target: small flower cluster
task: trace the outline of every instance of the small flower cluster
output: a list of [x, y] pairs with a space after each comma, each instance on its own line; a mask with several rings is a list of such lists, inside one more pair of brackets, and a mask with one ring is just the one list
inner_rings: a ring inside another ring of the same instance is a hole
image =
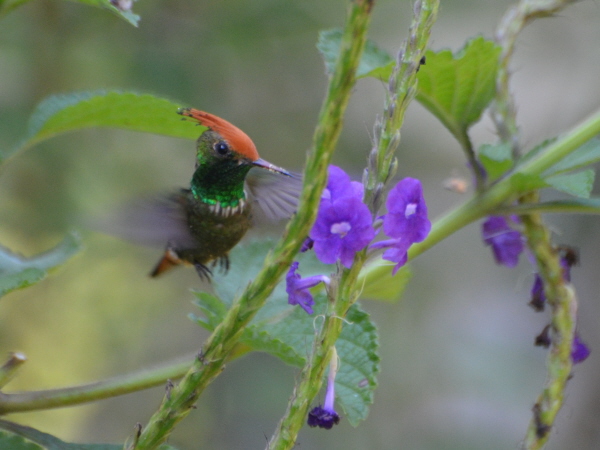
[[[390, 239], [371, 244], [377, 233], [373, 225], [373, 216], [369, 208], [363, 201], [364, 187], [361, 183], [351, 180], [347, 173], [335, 166], [330, 166], [327, 186], [323, 193], [317, 214], [317, 219], [302, 247], [302, 251], [313, 249], [317, 257], [322, 263], [331, 264], [338, 262], [346, 268], [352, 267], [356, 253], [365, 249], [370, 244], [372, 249], [384, 249], [383, 259], [396, 263], [392, 272], [394, 274], [407, 262], [409, 246], [425, 239], [431, 229], [431, 223], [427, 216], [427, 208], [420, 181], [413, 178], [406, 178], [398, 183], [389, 193], [386, 204], [388, 213], [377, 220], [382, 222], [384, 232]], [[313, 313], [314, 299], [309, 289], [321, 283], [330, 284], [329, 276], [319, 275], [303, 278], [298, 273], [298, 262], [293, 262], [286, 278], [286, 288], [289, 304], [301, 306], [309, 315]], [[335, 392], [335, 375], [337, 371], [337, 355], [334, 350], [330, 364], [324, 403], [312, 409], [308, 415], [308, 426], [330, 429], [339, 423], [340, 417], [334, 410]]]
[[[389, 213], [376, 220], [381, 221], [384, 232], [390, 239], [371, 244], [377, 233], [373, 225], [373, 217], [368, 207], [363, 201], [364, 187], [361, 183], [353, 181], [340, 167], [330, 166], [327, 186], [322, 195], [316, 221], [301, 251], [313, 249], [318, 259], [325, 264], [339, 263], [348, 269], [352, 266], [356, 253], [363, 250], [369, 246], [373, 249], [384, 249], [383, 259], [396, 263], [392, 273], [395, 274], [407, 261], [407, 253], [410, 246], [425, 239], [431, 228], [421, 184], [419, 180], [406, 178], [399, 182], [389, 193], [386, 204]], [[314, 299], [309, 289], [321, 283], [330, 284], [330, 279], [324, 275], [317, 275], [303, 278], [298, 274], [299, 262], [293, 262], [285, 279], [289, 305], [300, 305], [309, 315], [313, 313]], [[309, 426], [330, 429], [339, 422], [340, 418], [334, 408], [335, 395], [334, 382], [337, 371], [337, 355], [334, 347], [332, 355], [324, 404], [313, 408], [309, 413], [307, 422]]]
[[[302, 250], [313, 249], [318, 259], [325, 264], [341, 263], [346, 269], [351, 267], [356, 253], [366, 248], [375, 238], [376, 233], [371, 212], [363, 202], [364, 188], [362, 184], [354, 181], [338, 166], [330, 166], [328, 182], [321, 199], [316, 221]], [[414, 243], [423, 241], [431, 229], [431, 223], [428, 218], [426, 205], [420, 181], [412, 178], [404, 178], [389, 193], [386, 205], [389, 212], [382, 217], [384, 232], [390, 239], [372, 244], [371, 249], [385, 249], [382, 258], [395, 263], [393, 275], [407, 262], [407, 253], [410, 246]], [[290, 268], [286, 280], [289, 304], [299, 305], [311, 314], [314, 301], [308, 289], [322, 282], [329, 284], [329, 278], [322, 275], [302, 279], [297, 272], [299, 263], [295, 262]]]
[[[519, 223], [517, 218], [511, 218], [510, 222], [502, 216], [491, 216], [482, 224], [482, 236], [485, 243], [491, 246], [497, 263], [509, 267], [514, 267], [518, 264], [519, 258], [525, 247], [521, 233], [510, 225]], [[546, 303], [543, 281], [537, 273], [531, 291], [531, 298], [529, 305], [537, 312], [543, 311]], [[560, 263], [562, 268], [562, 277], [567, 282], [571, 282], [571, 267], [577, 263], [577, 256], [573, 250], [563, 247], [561, 251]], [[576, 332], [574, 338], [571, 353], [572, 362], [576, 364], [584, 361], [591, 354], [589, 349]], [[551, 342], [549, 334], [551, 326], [547, 326], [541, 334], [536, 337], [535, 344], [541, 346], [548, 347]]]

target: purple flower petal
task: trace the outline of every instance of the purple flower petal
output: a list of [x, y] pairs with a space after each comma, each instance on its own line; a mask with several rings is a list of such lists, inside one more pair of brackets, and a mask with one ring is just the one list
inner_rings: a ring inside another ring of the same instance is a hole
[[589, 356], [591, 352], [587, 346], [580, 338], [576, 333], [572, 345], [571, 357], [573, 364], [577, 364], [582, 362], [586, 360]]
[[495, 259], [497, 263], [509, 267], [515, 267], [518, 263], [520, 253], [524, 250], [523, 241], [521, 235], [518, 231], [512, 229], [505, 218], [500, 216], [491, 216], [483, 223], [482, 230], [482, 234], [484, 242], [492, 247]]
[[362, 200], [364, 189], [362, 183], [352, 181], [347, 173], [337, 166], [331, 165], [328, 170], [328, 182], [324, 193], [323, 198], [334, 202], [336, 199], [348, 196], [356, 197]]
[[405, 239], [400, 238], [396, 239], [392, 239], [381, 241], [371, 245], [371, 248], [377, 249], [378, 248], [386, 248], [387, 250], [383, 253], [382, 258], [385, 260], [397, 263], [392, 271], [392, 275], [395, 275], [398, 270], [404, 265], [406, 264], [408, 256], [407, 251], [412, 244], [413, 243]]
[[312, 294], [307, 290], [322, 282], [329, 284], [329, 278], [324, 275], [318, 275], [309, 277], [302, 279], [300, 274], [296, 273], [299, 266], [299, 262], [293, 262], [291, 265], [286, 278], [286, 291], [288, 295], [288, 303], [291, 305], [299, 305], [309, 314], [313, 313], [314, 300]]

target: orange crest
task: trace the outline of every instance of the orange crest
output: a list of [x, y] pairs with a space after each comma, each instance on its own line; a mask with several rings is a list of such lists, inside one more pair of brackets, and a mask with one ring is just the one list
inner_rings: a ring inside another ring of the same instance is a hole
[[191, 108], [181, 108], [177, 113], [196, 120], [201, 124], [218, 133], [225, 139], [233, 150], [252, 161], [260, 159], [255, 145], [248, 135], [232, 124], [221, 118], [206, 112]]

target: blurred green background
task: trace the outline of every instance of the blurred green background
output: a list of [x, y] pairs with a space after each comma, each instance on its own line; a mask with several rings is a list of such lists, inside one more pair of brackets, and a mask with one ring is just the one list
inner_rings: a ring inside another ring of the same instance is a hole
[[[207, 334], [185, 317], [194, 310], [190, 289], [202, 287], [194, 271], [181, 269], [155, 281], [146, 277], [160, 253], [86, 230], [80, 224], [141, 194], [187, 185], [193, 170], [194, 144], [187, 141], [100, 128], [61, 136], [22, 153], [0, 169], [0, 243], [28, 256], [54, 246], [69, 229], [80, 229], [87, 248], [55, 274], [32, 288], [11, 294], [0, 301], [0, 355], [22, 350], [30, 359], [6, 391], [49, 388], [87, 382], [150, 366], [198, 350]], [[107, 12], [67, 1], [33, 0], [2, 19], [0, 31], [0, 147], [8, 150], [24, 133], [27, 118], [37, 103], [50, 94], [106, 88], [154, 93], [222, 116], [244, 129], [254, 140], [262, 157], [278, 165], [301, 170], [327, 82], [316, 47], [317, 31], [343, 25], [347, 1], [139, 1], [133, 8], [142, 18], [138, 29]], [[544, 383], [546, 350], [533, 347], [533, 340], [548, 321], [548, 313], [536, 314], [527, 305], [533, 270], [524, 258], [518, 269], [498, 268], [480, 238], [479, 224], [473, 224], [414, 261], [415, 276], [400, 304], [365, 304], [380, 329], [382, 362], [379, 388], [368, 421], [355, 430], [345, 423], [330, 431], [304, 429], [299, 438], [300, 449], [518, 449], [531, 415], [531, 408]], [[528, 147], [568, 129], [600, 105], [600, 10], [595, 2], [580, 2], [554, 18], [536, 22], [522, 34], [514, 61], [513, 91], [516, 95], [523, 142]], [[202, 397], [197, 409], [179, 426], [169, 442], [180, 448], [234, 449], [263, 448], [285, 408], [297, 371], [266, 355], [253, 354], [231, 364]], [[597, 217], [550, 217], [559, 242], [580, 248], [581, 264], [572, 271], [580, 300], [580, 333], [592, 349], [592, 357], [576, 369], [548, 449], [600, 447], [599, 349], [600, 233]], [[402, 138], [399, 175], [421, 178], [433, 219], [468, 198], [442, 188], [447, 177], [468, 175], [458, 145], [440, 124], [416, 103], [410, 107]], [[161, 400], [163, 387], [84, 406], [9, 416], [13, 420], [76, 442], [123, 442], [137, 422], [145, 423]], [[460, 48], [468, 37], [480, 34], [489, 37], [510, 2], [493, 0], [444, 0], [431, 40], [433, 49]], [[361, 80], [355, 89], [335, 162], [359, 177], [365, 160], [375, 115], [381, 111], [385, 89], [379, 80]], [[375, 8], [370, 36], [391, 52], [396, 52], [406, 35], [411, 15], [411, 1], [379, 1]], [[494, 140], [493, 126], [487, 117], [470, 133], [476, 145]]]

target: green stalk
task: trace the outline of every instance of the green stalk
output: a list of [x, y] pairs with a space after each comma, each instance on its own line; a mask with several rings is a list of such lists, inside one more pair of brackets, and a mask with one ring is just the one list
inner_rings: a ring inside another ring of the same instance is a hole
[[[523, 233], [527, 240], [528, 247], [536, 258], [539, 274], [543, 281], [545, 294], [552, 313], [552, 345], [549, 358], [546, 387], [533, 408], [533, 416], [526, 435], [525, 449], [541, 449], [548, 440], [553, 423], [562, 405], [566, 385], [571, 369], [571, 349], [575, 328], [576, 297], [574, 289], [565, 285], [559, 256], [550, 239], [551, 233], [545, 225], [539, 212], [521, 216], [523, 227]], [[510, 73], [509, 65], [518, 35], [527, 24], [536, 18], [553, 15], [565, 7], [574, 0], [522, 0], [508, 11], [501, 23], [497, 32], [496, 38], [502, 48], [498, 75], [496, 81], [496, 101], [493, 115], [502, 141], [511, 145], [513, 155], [516, 159], [520, 152], [518, 130], [516, 123], [516, 109], [509, 89]], [[544, 152], [541, 156], [523, 164], [518, 170], [522, 173], [539, 175], [596, 134], [592, 133], [600, 116], [598, 114], [582, 126], [570, 133], [571, 139], [561, 139]], [[533, 191], [519, 198], [519, 203], [539, 203], [539, 191]]]
[[413, 8], [414, 18], [409, 30], [409, 37], [398, 54], [395, 66], [389, 80], [387, 97], [383, 112], [383, 121], [377, 121], [375, 125], [375, 135], [377, 142], [369, 157], [368, 164], [368, 178], [366, 184], [365, 201], [376, 215], [383, 200], [382, 191], [384, 184], [392, 178], [396, 169], [395, 154], [401, 139], [401, 130], [406, 110], [417, 93], [417, 73], [426, 50], [430, 35], [431, 29], [437, 17], [439, 1], [416, 1]]
[[[567, 382], [570, 378], [572, 365], [571, 352], [576, 323], [577, 301], [574, 287], [563, 279], [563, 272], [558, 253], [553, 246], [550, 237], [550, 232], [544, 224], [539, 214], [532, 214], [521, 217], [529, 248], [535, 256], [540, 276], [544, 282], [544, 289], [547, 301], [552, 313], [552, 342], [548, 360], [548, 371], [546, 386], [538, 398], [533, 409], [534, 414], [527, 431], [524, 448], [533, 450], [542, 448], [548, 440], [553, 423], [562, 405]], [[531, 193], [525, 200], [532, 203], [536, 202], [539, 193]]]
[[11, 353], [8, 360], [0, 367], [0, 389], [4, 387], [15, 375], [20, 368], [27, 360], [26, 356], [22, 353], [18, 352], [16, 353]]
[[113, 397], [146, 389], [157, 386], [163, 385], [170, 379], [177, 379], [182, 377], [189, 367], [191, 358], [186, 358], [185, 361], [176, 362], [165, 366], [116, 377], [89, 384], [56, 389], [13, 393], [8, 394], [0, 392], [0, 415], [4, 415], [9, 413], [48, 409], [70, 406]]
[[[291, 449], [294, 445], [299, 431], [306, 421], [311, 402], [319, 392], [327, 366], [330, 362], [335, 344], [341, 332], [347, 312], [357, 299], [359, 294], [358, 278], [366, 259], [366, 250], [357, 254], [350, 269], [340, 269], [332, 281], [329, 291], [330, 302], [321, 328], [316, 335], [312, 351], [301, 373], [289, 402], [286, 412], [268, 445], [269, 449]], [[390, 178], [394, 157], [394, 152], [399, 142], [399, 130], [402, 125], [406, 109], [416, 91], [416, 74], [421, 56], [425, 51], [432, 26], [435, 21], [439, 4], [437, 0], [416, 0], [414, 7], [415, 16], [410, 29], [409, 39], [400, 55], [390, 80], [390, 87], [394, 87], [385, 110], [384, 122], [380, 124], [378, 146], [369, 159], [369, 176], [365, 197], [372, 210], [376, 214], [383, 184]]]
[[285, 235], [266, 259], [263, 269], [242, 295], [235, 301], [222, 322], [215, 330], [204, 346], [204, 354], [193, 365], [178, 385], [172, 388], [165, 397], [159, 409], [152, 417], [132, 447], [138, 450], [155, 448], [167, 439], [175, 425], [187, 415], [207, 385], [222, 371], [229, 352], [233, 349], [245, 327], [264, 304], [296, 254], [316, 217], [321, 194], [326, 183], [328, 167], [342, 127], [342, 120], [355, 80], [355, 73], [363, 50], [372, 0], [356, 0], [352, 4], [342, 40], [340, 58], [330, 81], [328, 91], [321, 112], [306, 166], [303, 190], [297, 214], [288, 225]]

